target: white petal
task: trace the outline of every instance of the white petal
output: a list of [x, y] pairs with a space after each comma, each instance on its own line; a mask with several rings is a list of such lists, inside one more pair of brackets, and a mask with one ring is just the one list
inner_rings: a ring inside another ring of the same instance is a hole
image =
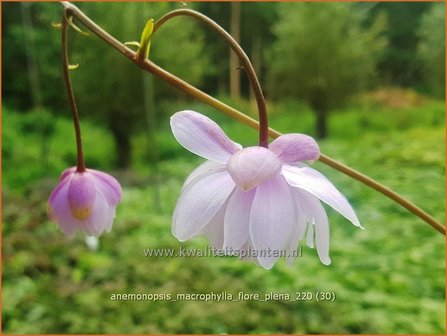
[[237, 187], [230, 197], [228, 205], [226, 210], [224, 224], [224, 230], [225, 234], [224, 247], [230, 247], [233, 249], [240, 249], [247, 240], [249, 236], [249, 228], [250, 214], [254, 196], [255, 194], [255, 188], [245, 192]]
[[323, 207], [317, 199], [315, 199], [319, 205], [319, 211], [315, 215], [315, 243], [320, 260], [324, 265], [328, 265], [332, 262], [329, 256], [330, 236], [330, 231], [328, 219], [326, 212]]
[[260, 265], [258, 258], [254, 255], [255, 251], [251, 238], [247, 238], [249, 239], [244, 243], [239, 251], [239, 253], [238, 257], [241, 261], [248, 262], [252, 262], [256, 264], [256, 265]]
[[202, 234], [206, 236], [210, 243], [210, 245], [216, 249], [222, 249], [224, 241], [224, 220], [227, 204], [229, 202], [225, 202], [221, 207], [216, 214], [207, 225], [200, 230], [199, 234]]
[[96, 170], [92, 169], [88, 169], [88, 173], [94, 178], [96, 188], [99, 189], [104, 196], [107, 202], [112, 205], [117, 206], [121, 200], [122, 196], [122, 188], [119, 182], [112, 176], [103, 172]]
[[310, 222], [308, 222], [307, 229], [306, 243], [310, 248], [314, 248], [315, 247], [314, 242], [315, 236], [314, 225], [313, 220]]
[[192, 111], [182, 111], [174, 114], [171, 118], [170, 124], [174, 136], [181, 145], [193, 153], [212, 161], [223, 164], [226, 164], [231, 155], [237, 152], [239, 148], [224, 132], [216, 123], [207, 117], [199, 113]]
[[186, 179], [182, 187], [182, 190], [190, 183], [196, 178], [205, 174], [210, 174], [215, 172], [222, 171], [226, 169], [225, 165], [224, 165], [207, 160], [191, 172]]
[[[298, 189], [299, 188], [290, 187], [291, 192], [293, 196], [295, 203], [295, 207], [298, 218], [297, 222], [298, 224], [298, 238], [299, 240], [303, 239], [306, 235], [307, 229], [307, 223], [313, 223], [313, 219], [312, 208], [309, 208], [307, 201], [307, 195], [313, 196], [306, 192]], [[313, 244], [311, 247], [314, 248]], [[313, 238], [312, 241], [313, 243]]]
[[194, 236], [206, 225], [207, 225], [227, 199], [233, 190], [235, 185], [228, 173], [225, 171], [206, 175], [200, 179], [196, 179], [194, 183], [190, 183], [182, 192], [175, 209], [173, 217], [172, 233], [179, 241], [184, 241]]
[[115, 212], [115, 207], [109, 205], [104, 196], [100, 191], [97, 191], [97, 194], [95, 198], [95, 204], [94, 204], [91, 216], [82, 222], [85, 230], [89, 235], [99, 237], [105, 230], [109, 232], [112, 226]]
[[296, 222], [293, 227], [289, 242], [288, 251], [286, 258], [286, 263], [291, 266], [299, 255], [300, 248], [299, 245], [299, 240], [305, 235], [306, 229], [306, 217], [298, 202], [295, 202], [295, 206]]
[[288, 249], [286, 259], [286, 263], [290, 266], [294, 264], [295, 260], [298, 255], [299, 247], [299, 240], [298, 225], [294, 225], [292, 229], [292, 230], [288, 246]]
[[307, 242], [310, 247], [314, 248], [314, 240], [320, 260], [323, 264], [328, 265], [332, 262], [329, 256], [330, 236], [330, 231], [327, 214], [320, 201], [315, 197], [309, 193], [297, 189], [293, 189], [292, 192], [296, 200], [300, 202], [300, 205], [309, 223], [308, 226], [308, 231]]
[[347, 200], [335, 187], [327, 178], [317, 171], [309, 167], [304, 167], [300, 168], [288, 165], [283, 165], [281, 173], [285, 178], [289, 185], [305, 190], [318, 198], [333, 208], [350, 221], [356, 226], [361, 227], [358, 219], [353, 209]]
[[279, 174], [257, 186], [250, 217], [250, 234], [253, 245], [259, 254], [264, 253], [258, 259], [260, 263], [264, 268], [268, 269], [272, 268], [282, 250], [286, 249], [292, 230], [292, 228], [296, 221], [295, 215], [294, 202], [289, 187], [282, 176]]

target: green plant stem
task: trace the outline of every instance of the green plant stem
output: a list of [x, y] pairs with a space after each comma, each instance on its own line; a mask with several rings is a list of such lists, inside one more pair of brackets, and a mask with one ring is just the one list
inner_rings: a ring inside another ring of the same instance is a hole
[[[62, 3], [68, 12], [79, 20], [86, 27], [102, 40], [117, 50], [141, 68], [166, 81], [175, 87], [185, 92], [235, 119], [255, 129], [259, 129], [259, 123], [255, 120], [205, 93], [170, 73], [148, 60], [137, 60], [135, 52], [128, 48], [122, 43], [105, 31], [94, 22], [75, 6], [67, 2]], [[402, 206], [423, 220], [439, 232], [445, 235], [445, 226], [443, 225], [423, 210], [397, 193], [382, 184], [363, 174], [335, 160], [324, 154], [320, 154], [319, 160], [323, 163], [343, 173], [381, 193]], [[277, 131], [269, 127], [268, 131], [269, 137], [276, 138], [282, 134]]]
[[[267, 109], [264, 95], [255, 71], [253, 66], [249, 58], [235, 39], [217, 23], [208, 17], [196, 11], [188, 9], [178, 9], [170, 12], [161, 17], [155, 24], [152, 35], [153, 36], [158, 29], [165, 23], [174, 17], [183, 16], [192, 17], [200, 21], [218, 33], [230, 46], [240, 60], [249, 80], [255, 96], [258, 109], [259, 119], [259, 145], [268, 148], [268, 124]], [[233, 69], [234, 72], [237, 69]]]
[[76, 103], [73, 89], [69, 73], [68, 46], [67, 39], [68, 9], [66, 9], [62, 18], [61, 27], [62, 60], [63, 75], [67, 93], [68, 98], [72, 113], [74, 126], [75, 130], [77, 150], [77, 172], [83, 172], [86, 170], [83, 152], [79, 115]]

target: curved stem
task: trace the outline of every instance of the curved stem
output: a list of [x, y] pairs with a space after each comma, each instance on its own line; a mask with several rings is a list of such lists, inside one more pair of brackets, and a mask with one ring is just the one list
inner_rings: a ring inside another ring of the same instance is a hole
[[367, 176], [359, 172], [354, 170], [347, 166], [321, 153], [319, 160], [329, 166], [338, 170], [372, 188], [398, 203], [417, 216], [422, 219], [430, 225], [436, 230], [445, 235], [445, 226], [438, 222], [431, 216], [426, 212], [391, 189], [378, 182]]
[[[233, 118], [255, 129], [259, 129], [259, 123], [255, 120], [235, 109], [201, 91], [188, 83], [170, 73], [148, 60], [137, 60], [136, 53], [105, 31], [75, 6], [67, 2], [61, 4], [86, 27], [102, 40], [118, 51], [141, 68], [166, 81], [175, 87], [189, 94], [199, 100], [211, 106]], [[440, 233], [445, 235], [445, 226], [440, 223], [424, 211], [395, 192], [378, 182], [351, 168], [335, 160], [324, 154], [320, 154], [319, 160], [323, 163], [343, 173], [381, 193], [404, 207], [427, 223]], [[282, 134], [274, 129], [269, 128], [268, 133], [270, 137], [275, 138]]]
[[68, 10], [65, 10], [62, 20], [61, 26], [62, 36], [61, 40], [62, 48], [63, 75], [68, 97], [68, 98], [72, 113], [74, 126], [75, 130], [77, 150], [77, 172], [84, 172], [86, 169], [84, 160], [80, 125], [79, 116], [73, 90], [72, 84], [70, 79], [69, 70], [68, 52], [67, 35], [67, 20]]
[[187, 16], [192, 17], [204, 23], [209, 27], [216, 31], [230, 46], [237, 56], [238, 56], [247, 75], [255, 95], [259, 114], [259, 145], [268, 148], [268, 121], [266, 103], [258, 78], [249, 58], [235, 39], [217, 23], [201, 13], [188, 9], [178, 9], [170, 12], [161, 17], [155, 24], [152, 35], [152, 37], [160, 27], [169, 20], [178, 16]]

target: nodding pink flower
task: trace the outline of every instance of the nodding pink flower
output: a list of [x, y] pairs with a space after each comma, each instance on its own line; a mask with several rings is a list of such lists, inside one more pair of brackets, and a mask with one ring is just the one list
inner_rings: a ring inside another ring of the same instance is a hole
[[320, 154], [318, 145], [313, 138], [302, 134], [288, 134], [280, 136], [271, 143], [268, 148], [257, 146], [243, 148], [231, 140], [215, 122], [205, 116], [193, 111], [181, 111], [171, 116], [171, 128], [176, 139], [184, 148], [208, 160], [189, 174], [184, 184], [173, 215], [172, 233], [181, 242], [202, 234], [208, 237], [214, 247], [256, 261], [266, 269], [270, 269], [281, 255], [285, 255], [289, 265], [294, 262], [299, 241], [307, 236], [307, 244], [311, 247], [316, 246], [320, 261], [326, 265], [330, 264], [329, 249], [329, 230], [328, 217], [320, 201], [326, 203], [345, 217], [356, 226], [361, 227], [358, 218], [346, 198], [322, 174], [302, 163], [303, 160], [316, 160]]
[[75, 166], [66, 170], [61, 174], [60, 181], [51, 194], [48, 203], [48, 215], [50, 219], [58, 224], [67, 237], [71, 237], [79, 230], [84, 230], [88, 235], [99, 237], [104, 231], [109, 232], [111, 229], [115, 215], [116, 207], [121, 200], [122, 190], [118, 181], [113, 177], [105, 173], [91, 169], [87, 169], [83, 172], [77, 172]]

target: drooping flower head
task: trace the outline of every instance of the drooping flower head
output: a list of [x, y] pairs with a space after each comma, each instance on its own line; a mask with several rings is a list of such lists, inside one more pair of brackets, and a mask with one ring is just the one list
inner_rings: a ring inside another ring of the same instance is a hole
[[184, 184], [173, 215], [172, 232], [179, 241], [184, 241], [204, 233], [215, 247], [227, 251], [253, 251], [253, 259], [266, 269], [270, 269], [281, 255], [281, 251], [287, 251], [286, 255], [288, 263], [293, 263], [299, 241], [307, 236], [307, 244], [311, 247], [316, 246], [321, 263], [328, 265], [331, 261], [329, 255], [329, 227], [327, 215], [320, 201], [326, 203], [345, 217], [355, 225], [361, 227], [358, 218], [346, 198], [320, 173], [300, 161], [315, 161], [319, 156], [319, 147], [313, 138], [303, 134], [288, 134], [280, 136], [271, 143], [268, 148], [257, 146], [243, 148], [228, 138], [221, 128], [209, 118], [194, 111], [181, 111], [171, 116], [171, 128], [176, 139], [184, 148], [208, 160], [190, 174]]
[[115, 215], [116, 207], [121, 200], [122, 190], [118, 181], [108, 174], [92, 169], [87, 169], [83, 172], [78, 172], [75, 166], [66, 170], [61, 174], [60, 181], [51, 194], [48, 203], [48, 215], [51, 220], [57, 223], [62, 230], [68, 237], [72, 237], [79, 230], [83, 230], [87, 235], [98, 237], [105, 231], [110, 232]]

